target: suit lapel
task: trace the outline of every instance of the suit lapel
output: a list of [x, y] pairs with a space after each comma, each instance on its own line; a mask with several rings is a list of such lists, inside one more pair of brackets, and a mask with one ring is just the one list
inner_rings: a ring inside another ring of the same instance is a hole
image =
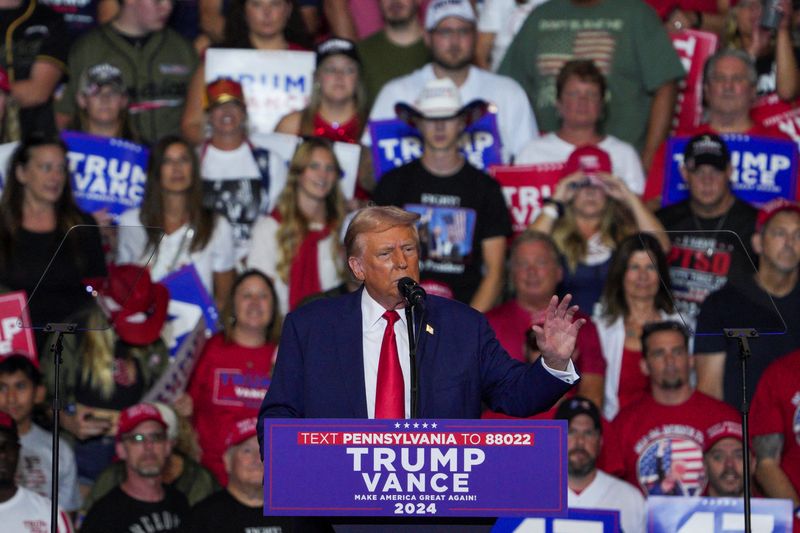
[[336, 355], [341, 369], [340, 374], [337, 378], [342, 380], [347, 391], [347, 401], [349, 402], [353, 418], [367, 418], [367, 409], [364, 376], [362, 320], [361, 305], [361, 298], [363, 288], [344, 297], [346, 301], [343, 314], [340, 321], [341, 326], [336, 331]]
[[436, 362], [433, 358], [438, 349], [439, 334], [435, 313], [431, 316], [431, 307], [429, 298], [429, 304], [419, 331], [419, 340], [417, 348], [417, 359], [419, 398], [418, 412], [420, 417], [425, 417], [427, 410], [430, 406], [428, 401], [426, 401], [429, 397], [425, 385], [430, 386], [433, 375], [433, 366]]

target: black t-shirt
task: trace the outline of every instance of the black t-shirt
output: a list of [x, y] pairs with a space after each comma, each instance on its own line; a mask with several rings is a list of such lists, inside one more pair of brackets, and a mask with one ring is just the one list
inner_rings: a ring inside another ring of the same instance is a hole
[[128, 533], [134, 533], [142, 531], [151, 532], [169, 532], [190, 531], [183, 528], [183, 523], [189, 515], [189, 507], [185, 496], [173, 488], [164, 486], [165, 496], [160, 502], [146, 502], [135, 499], [124, 493], [120, 487], [116, 487], [94, 504], [85, 519], [80, 529], [81, 533], [107, 533], [111, 532]]
[[[667, 231], [674, 232], [670, 234], [672, 246], [668, 256], [671, 286], [678, 311], [687, 318], [695, 318], [699, 312], [700, 306], [708, 295], [722, 288], [730, 279], [739, 282], [752, 279], [755, 267], [743, 252], [747, 252], [754, 264], [757, 260], [752, 248], [751, 241], [758, 211], [747, 203], [737, 198], [727, 213], [719, 217], [707, 219], [696, 216], [691, 211], [688, 200], [659, 210], [656, 215]], [[729, 231], [739, 235], [741, 242], [733, 235]]]
[[748, 377], [747, 381], [748, 401], [752, 401], [752, 397], [759, 379], [769, 364], [783, 355], [800, 347], [800, 328], [794, 327], [795, 317], [800, 316], [800, 283], [789, 294], [781, 298], [773, 297], [774, 304], [788, 328], [784, 335], [769, 334], [783, 330], [784, 324], [778, 318], [764, 291], [751, 279], [749, 283], [739, 284], [730, 283], [706, 299], [698, 317], [697, 332], [702, 333], [720, 332], [717, 336], [699, 335], [695, 337], [695, 352], [699, 354], [718, 352], [726, 352], [723, 382], [724, 400], [737, 408], [741, 408], [741, 364], [737, 341], [721, 336], [722, 328], [756, 328], [760, 334], [759, 338], [749, 340], [752, 355], [748, 360]]
[[382, 176], [374, 192], [374, 201], [380, 205], [395, 205], [421, 215], [418, 225], [420, 240], [420, 274], [423, 282], [432, 281], [449, 289], [456, 300], [469, 304], [481, 281], [483, 262], [481, 244], [484, 239], [512, 234], [510, 218], [499, 184], [489, 176], [466, 163], [452, 176], [434, 176], [417, 160], [393, 170]]
[[[47, 61], [64, 71], [68, 52], [67, 29], [60, 15], [44, 5], [37, 4], [35, 0], [22, 1], [22, 5], [16, 9], [0, 9], [0, 29], [4, 38], [0, 45], [0, 65], [7, 70], [12, 70], [14, 80], [28, 80], [33, 66], [37, 60]], [[20, 110], [20, 120], [23, 136], [36, 132], [51, 134], [57, 133], [51, 96], [44, 104]], [[11, 50], [7, 50], [7, 43], [12, 43]], [[33, 12], [28, 13], [32, 5]]]
[[218, 532], [241, 533], [285, 533], [297, 530], [293, 519], [288, 517], [269, 517], [263, 516], [263, 507], [249, 507], [239, 502], [226, 490], [222, 490], [197, 503], [191, 510], [189, 518], [186, 523], [185, 531], [193, 533], [214, 533]]

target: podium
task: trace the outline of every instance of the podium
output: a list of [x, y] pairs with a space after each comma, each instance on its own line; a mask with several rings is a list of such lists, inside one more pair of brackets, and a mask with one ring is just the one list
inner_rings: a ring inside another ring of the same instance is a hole
[[401, 522], [411, 519], [427, 519], [433, 522], [492, 523], [497, 516], [567, 516], [567, 463], [566, 420], [488, 420], [418, 419], [396, 420], [312, 419], [264, 419], [264, 514], [277, 516], [392, 517]]

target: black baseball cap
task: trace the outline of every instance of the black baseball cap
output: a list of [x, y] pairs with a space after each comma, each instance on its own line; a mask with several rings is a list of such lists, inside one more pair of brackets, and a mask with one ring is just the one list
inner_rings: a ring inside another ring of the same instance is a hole
[[316, 49], [316, 62], [317, 68], [326, 58], [339, 54], [344, 55], [354, 60], [357, 64], [361, 65], [361, 60], [354, 42], [347, 39], [335, 37], [326, 40], [319, 44]]
[[559, 405], [555, 415], [555, 419], [561, 419], [571, 421], [575, 416], [584, 414], [590, 417], [593, 421], [597, 430], [602, 431], [601, 415], [596, 405], [590, 400], [584, 397], [579, 396], [575, 396], [565, 400]]
[[717, 135], [709, 133], [705, 133], [691, 138], [684, 151], [684, 166], [690, 170], [695, 170], [701, 165], [709, 165], [719, 170], [725, 170], [728, 166], [730, 162], [730, 154], [726, 145], [723, 139]]

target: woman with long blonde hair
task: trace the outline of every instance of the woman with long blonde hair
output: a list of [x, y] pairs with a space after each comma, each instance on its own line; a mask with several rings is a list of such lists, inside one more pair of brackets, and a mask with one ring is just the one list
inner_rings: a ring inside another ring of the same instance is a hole
[[271, 215], [261, 217], [253, 227], [250, 253], [247, 260], [248, 266], [262, 271], [273, 280], [281, 309], [292, 311], [306, 297], [334, 287], [341, 283], [344, 271], [339, 236], [345, 213], [343, 197], [338, 184], [342, 172], [329, 141], [319, 138], [309, 138], [298, 147], [291, 161], [286, 185], [278, 200], [278, 205]]
[[586, 314], [592, 314], [595, 304], [599, 301], [614, 251], [624, 238], [638, 231], [657, 232], [662, 249], [669, 249], [669, 244], [662, 225], [620, 178], [608, 172], [588, 172], [578, 169], [560, 180], [552, 197], [545, 201], [545, 206], [531, 225], [531, 229], [552, 235], [562, 256], [565, 267], [561, 291], [573, 295], [573, 300]]

